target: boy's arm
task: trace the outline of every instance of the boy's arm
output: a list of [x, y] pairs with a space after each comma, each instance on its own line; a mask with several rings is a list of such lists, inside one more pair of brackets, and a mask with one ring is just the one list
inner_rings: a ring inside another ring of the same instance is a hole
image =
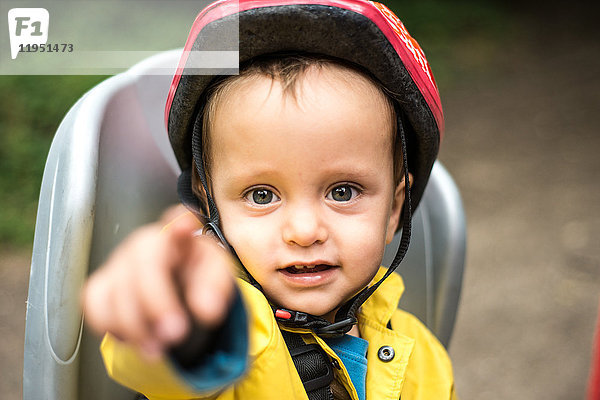
[[222, 387], [206, 387], [202, 390], [196, 385], [194, 373], [183, 373], [170, 359], [161, 359], [150, 363], [135, 347], [126, 345], [112, 337], [105, 339], [102, 348], [108, 372], [117, 381], [144, 394], [151, 400], [183, 400], [212, 398], [225, 399], [241, 398], [275, 400], [292, 398], [301, 399], [304, 392], [303, 385], [292, 362], [270, 306], [263, 294], [247, 282], [237, 279], [237, 285], [246, 315], [248, 334], [248, 350], [245, 356], [246, 367], [241, 378], [234, 381], [225, 382]]
[[[127, 381], [126, 385], [136, 390], [147, 383], [153, 389], [158, 390], [153, 398], [197, 398], [199, 393], [182, 387], [182, 376], [186, 375], [184, 369], [175, 372], [175, 362], [165, 362], [165, 353], [189, 334], [193, 320], [210, 329], [223, 325], [228, 327], [228, 322], [240, 307], [231, 307], [233, 301], [240, 301], [233, 278], [234, 259], [213, 240], [206, 237], [197, 237], [193, 234], [200, 226], [194, 216], [188, 213], [179, 214], [165, 229], [166, 222], [174, 217], [171, 210], [162, 221], [142, 227], [129, 236], [111, 255], [109, 259], [90, 277], [83, 291], [82, 300], [88, 326], [99, 334], [110, 333], [102, 344], [107, 368], [118, 381]], [[247, 352], [243, 350], [240, 355], [243, 359]], [[245, 330], [231, 327], [236, 332]], [[241, 357], [229, 354], [225, 357]]]
[[[179, 346], [179, 353], [187, 355], [182, 363], [173, 352], [156, 360], [149, 360], [134, 347], [120, 341], [110, 334], [106, 334], [101, 345], [102, 356], [109, 376], [123, 385], [146, 395], [150, 400], [210, 398], [217, 394], [241, 377], [248, 367], [248, 331], [246, 310], [237, 289], [236, 296], [228, 316], [222, 326], [209, 332], [209, 337], [204, 349], [195, 349], [184, 344]], [[188, 350], [196, 354], [184, 354]]]

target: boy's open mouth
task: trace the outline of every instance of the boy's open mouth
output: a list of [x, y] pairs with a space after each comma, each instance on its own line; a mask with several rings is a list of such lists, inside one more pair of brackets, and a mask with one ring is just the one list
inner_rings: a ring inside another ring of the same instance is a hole
[[283, 269], [287, 272], [293, 274], [308, 274], [315, 273], [330, 269], [335, 267], [335, 266], [324, 264], [320, 264], [316, 265], [294, 265]]

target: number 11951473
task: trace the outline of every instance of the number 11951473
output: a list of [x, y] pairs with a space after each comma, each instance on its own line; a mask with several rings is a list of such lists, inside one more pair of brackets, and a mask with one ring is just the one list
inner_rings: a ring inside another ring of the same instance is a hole
[[74, 51], [74, 46], [72, 43], [68, 43], [54, 44], [49, 43], [45, 44], [19, 44], [19, 52], [34, 53], [41, 53], [46, 52], [50, 53], [55, 52], [69, 53]]

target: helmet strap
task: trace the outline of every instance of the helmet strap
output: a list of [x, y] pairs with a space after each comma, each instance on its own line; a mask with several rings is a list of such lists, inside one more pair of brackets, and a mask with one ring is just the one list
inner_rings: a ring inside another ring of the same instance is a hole
[[[204, 152], [202, 142], [201, 125], [200, 127], [194, 126], [194, 133], [192, 136], [192, 150], [196, 163], [196, 170], [206, 195], [208, 217], [209, 221], [213, 223], [214, 226], [219, 226], [220, 222], [220, 216], [215, 203], [212, 197], [204, 167]], [[196, 124], [202, 124], [200, 116], [196, 120]]]

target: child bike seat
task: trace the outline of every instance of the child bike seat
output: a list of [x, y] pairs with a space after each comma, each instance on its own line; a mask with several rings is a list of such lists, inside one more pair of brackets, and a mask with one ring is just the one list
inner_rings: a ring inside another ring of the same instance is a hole
[[[24, 360], [23, 400], [78, 400], [135, 399], [136, 394], [116, 384], [107, 377], [99, 352], [99, 338], [86, 331], [79, 300], [81, 288], [88, 274], [100, 265], [115, 246], [134, 229], [157, 218], [166, 206], [177, 203], [176, 181], [180, 171], [172, 151], [164, 128], [163, 111], [172, 76], [182, 51], [176, 50], [161, 53], [139, 63], [128, 71], [110, 78], [89, 91], [68, 112], [58, 129], [50, 150], [43, 177], [36, 224], [27, 307]], [[412, 240], [407, 255], [397, 271], [403, 275], [407, 289], [399, 306], [420, 318], [447, 347], [450, 339], [458, 306], [465, 255], [465, 216], [458, 190], [448, 172], [437, 161], [420, 205], [413, 218]], [[394, 250], [383, 259], [389, 263]], [[396, 242], [390, 245], [391, 250], [397, 248]]]

